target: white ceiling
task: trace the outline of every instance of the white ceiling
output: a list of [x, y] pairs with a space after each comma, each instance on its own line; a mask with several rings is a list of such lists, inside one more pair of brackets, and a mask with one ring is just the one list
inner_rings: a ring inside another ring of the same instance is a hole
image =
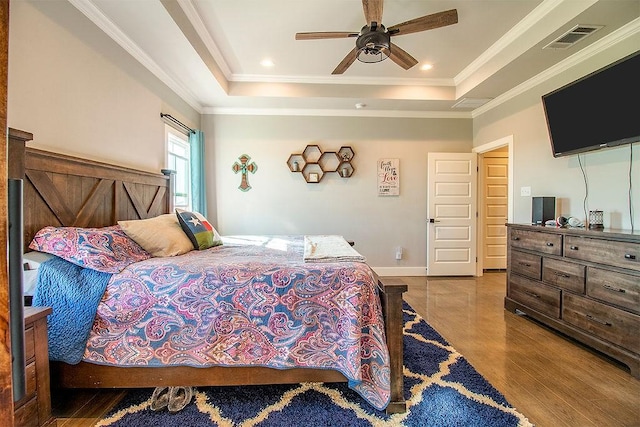
[[[640, 31], [640, 0], [385, 0], [382, 23], [388, 27], [418, 17], [451, 9], [457, 9], [458, 24], [411, 34], [392, 37], [392, 41], [420, 61], [415, 67], [405, 70], [390, 60], [372, 64], [354, 62], [343, 75], [330, 75], [334, 68], [355, 45], [355, 38], [295, 41], [295, 32], [340, 31], [358, 32], [365, 22], [361, 0], [68, 0], [200, 113], [352, 115], [419, 117], [472, 117], [474, 107], [452, 108], [459, 100], [489, 99], [485, 109], [530, 80], [569, 58], [617, 35]], [[545, 45], [579, 24], [604, 27], [567, 49], [542, 49]], [[259, 63], [268, 57], [275, 64], [267, 69]], [[426, 63], [433, 64], [432, 70], [422, 71], [420, 66]], [[357, 103], [366, 104], [366, 108], [355, 109]]]

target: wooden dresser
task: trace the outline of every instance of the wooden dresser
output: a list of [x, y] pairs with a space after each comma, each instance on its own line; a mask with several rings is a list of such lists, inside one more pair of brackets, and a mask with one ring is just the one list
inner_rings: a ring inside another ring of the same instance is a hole
[[510, 311], [520, 311], [534, 319], [571, 337], [627, 365], [633, 377], [640, 378], [640, 232], [628, 232], [620, 230], [595, 230], [507, 224], [508, 235], [507, 292], [505, 300], [505, 308]]
[[25, 307], [25, 337], [26, 387], [26, 396], [14, 404], [15, 416], [15, 427], [32, 426], [42, 426], [51, 424], [53, 420], [51, 414], [51, 401], [49, 371], [48, 338], [47, 333], [47, 317], [52, 311], [50, 307]]

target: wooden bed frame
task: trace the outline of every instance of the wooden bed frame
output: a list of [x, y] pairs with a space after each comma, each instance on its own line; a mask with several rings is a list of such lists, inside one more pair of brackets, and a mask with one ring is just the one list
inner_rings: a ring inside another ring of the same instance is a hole
[[[61, 226], [100, 227], [116, 224], [118, 220], [144, 219], [173, 211], [172, 193], [173, 181], [171, 175], [160, 175], [30, 148], [25, 145], [34, 136], [27, 132], [9, 129], [9, 178], [23, 179], [24, 233], [25, 251], [37, 231], [46, 225]], [[183, 367], [113, 367], [82, 362], [76, 365], [51, 362], [51, 387], [74, 388], [130, 388], [168, 386], [210, 386], [276, 384], [308, 382], [347, 382], [346, 378], [336, 370], [296, 369], [281, 370], [258, 367], [215, 367], [205, 368]], [[406, 407], [403, 391], [403, 340], [402, 295], [408, 288], [401, 280], [378, 279], [384, 317], [387, 342], [390, 355], [391, 402], [385, 411], [389, 413], [404, 412]]]

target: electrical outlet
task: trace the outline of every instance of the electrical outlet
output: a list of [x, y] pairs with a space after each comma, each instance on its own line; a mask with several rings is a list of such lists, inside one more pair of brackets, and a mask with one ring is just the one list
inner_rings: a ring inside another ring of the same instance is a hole
[[525, 197], [526, 196], [531, 196], [531, 187], [529, 186], [525, 187], [521, 187], [521, 196]]
[[396, 250], [396, 254], [395, 256], [396, 260], [401, 260], [402, 258], [403, 251], [402, 247], [397, 247]]

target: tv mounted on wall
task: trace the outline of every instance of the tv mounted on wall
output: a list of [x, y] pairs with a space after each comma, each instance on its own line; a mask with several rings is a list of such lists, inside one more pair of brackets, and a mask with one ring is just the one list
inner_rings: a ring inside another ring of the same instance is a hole
[[640, 141], [640, 50], [633, 54], [543, 96], [542, 100], [554, 158], [563, 156]]

